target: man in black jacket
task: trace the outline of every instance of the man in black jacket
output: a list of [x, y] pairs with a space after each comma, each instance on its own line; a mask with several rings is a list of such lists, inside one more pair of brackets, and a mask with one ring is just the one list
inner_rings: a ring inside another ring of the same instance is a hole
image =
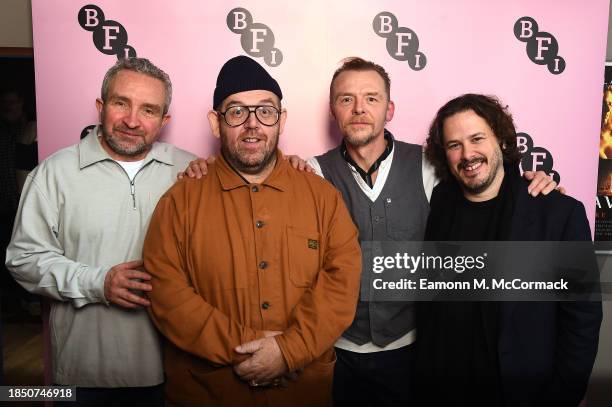
[[[503, 302], [423, 303], [417, 314], [419, 376], [422, 405], [428, 405], [546, 406], [577, 406], [584, 396], [597, 351], [600, 324], [602, 316], [601, 302]], [[556, 191], [546, 196], [531, 197], [527, 192], [527, 184], [520, 176], [516, 133], [511, 116], [495, 97], [467, 94], [452, 100], [440, 109], [431, 126], [425, 153], [442, 182], [434, 189], [430, 203], [431, 209], [426, 230], [426, 241], [587, 241], [592, 239], [583, 204]]]

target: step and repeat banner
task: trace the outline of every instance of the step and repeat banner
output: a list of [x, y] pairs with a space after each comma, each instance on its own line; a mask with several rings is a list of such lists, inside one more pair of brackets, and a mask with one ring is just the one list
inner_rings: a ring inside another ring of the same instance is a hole
[[606, 50], [609, 0], [556, 0], [496, 2], [488, 0], [427, 1], [413, 0], [359, 1], [349, 0], [294, 2], [269, 1], [211, 2], [196, 0], [181, 0], [173, 3], [157, 0], [100, 0], [91, 2], [32, 0], [39, 145], [41, 159], [61, 148], [76, 143], [85, 127], [97, 123], [95, 104], [105, 71], [119, 58], [133, 56], [146, 57], [166, 71], [173, 81], [172, 120], [164, 130], [163, 139], [204, 157], [215, 153], [218, 146], [209, 130], [206, 115], [210, 109], [217, 73], [226, 60], [241, 53], [257, 59], [279, 82], [285, 96], [283, 103], [289, 115], [280, 146], [284, 152], [308, 158], [332, 148], [341, 140], [329, 113], [328, 100], [330, 78], [344, 57], [359, 56], [384, 66], [391, 76], [391, 97], [396, 106], [395, 117], [387, 126], [397, 139], [422, 144], [437, 109], [450, 99], [466, 92], [493, 94], [509, 105], [518, 129], [524, 170], [542, 169], [551, 174], [573, 196], [584, 202], [593, 228], [598, 162], [598, 135], [601, 129], [601, 88]]

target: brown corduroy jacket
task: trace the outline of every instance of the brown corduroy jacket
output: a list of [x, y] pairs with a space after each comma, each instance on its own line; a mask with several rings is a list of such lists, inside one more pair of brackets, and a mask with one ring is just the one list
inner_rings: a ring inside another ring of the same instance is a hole
[[[277, 166], [262, 184], [248, 184], [220, 157], [209, 169], [209, 174], [201, 179], [187, 179], [177, 182], [160, 200], [153, 216], [145, 242], [143, 255], [146, 269], [152, 276], [150, 316], [165, 338], [166, 399], [169, 405], [239, 406], [314, 406], [331, 404], [331, 385], [334, 361], [333, 344], [353, 320], [360, 284], [361, 256], [357, 232], [339, 192], [320, 177], [293, 169], [277, 152]], [[285, 388], [253, 388], [238, 378], [231, 367], [237, 362], [234, 347], [261, 337], [266, 330], [284, 332], [275, 338], [290, 371], [300, 371], [298, 378]]]

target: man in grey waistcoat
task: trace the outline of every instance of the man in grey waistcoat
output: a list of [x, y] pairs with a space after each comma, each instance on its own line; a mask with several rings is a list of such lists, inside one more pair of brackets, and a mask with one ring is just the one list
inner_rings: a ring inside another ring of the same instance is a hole
[[[347, 58], [334, 74], [330, 86], [330, 109], [343, 136], [342, 144], [324, 154], [308, 160], [308, 164], [340, 190], [360, 234], [359, 241], [423, 241], [429, 210], [429, 199], [437, 180], [432, 166], [422, 158], [422, 146], [396, 140], [384, 125], [393, 118], [394, 104], [390, 97], [390, 78], [382, 66], [359, 58]], [[371, 302], [359, 300], [353, 323], [336, 342], [337, 362], [335, 368], [333, 389], [335, 406], [392, 406], [409, 405], [413, 392], [411, 387], [414, 364], [414, 342], [416, 338], [414, 302]], [[543, 173], [538, 173], [530, 187], [531, 194], [549, 193], [556, 185]]]

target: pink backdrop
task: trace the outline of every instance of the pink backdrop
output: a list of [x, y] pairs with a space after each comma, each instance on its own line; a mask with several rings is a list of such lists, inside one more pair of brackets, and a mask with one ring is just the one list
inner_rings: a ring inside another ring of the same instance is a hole
[[[337, 144], [327, 107], [329, 80], [342, 57], [357, 55], [378, 62], [388, 70], [392, 80], [391, 95], [396, 104], [395, 118], [388, 126], [398, 139], [422, 144], [434, 112], [450, 98], [468, 92], [496, 94], [511, 107], [518, 130], [530, 134], [536, 146], [545, 147], [554, 158], [554, 169], [561, 174], [561, 184], [584, 204], [593, 225], [601, 104], [601, 86], [606, 40], [609, 1], [550, 0], [493, 2], [489, 0], [431, 1], [412, 0], [362, 1], [348, 0], [296, 2], [267, 1], [217, 2], [185, 0], [172, 4], [167, 1], [141, 0], [99, 0], [92, 3], [102, 9], [106, 19], [120, 22], [128, 32], [128, 44], [135, 48], [138, 56], [147, 57], [170, 74], [174, 88], [171, 122], [164, 132], [164, 139], [199, 155], [207, 156], [216, 150], [206, 119], [218, 70], [229, 57], [245, 53], [239, 35], [229, 30], [226, 20], [229, 11], [237, 7], [247, 8], [255, 22], [267, 25], [274, 34], [276, 47], [282, 52], [283, 60], [277, 68], [265, 65], [282, 86], [289, 118], [280, 146], [286, 152], [308, 157], [323, 152]], [[104, 73], [116, 60], [115, 56], [102, 54], [94, 44], [91, 33], [80, 26], [76, 15], [87, 2], [71, 0], [60, 1], [32, 0], [39, 140], [41, 158], [78, 141], [81, 129], [97, 121], [94, 105]], [[382, 11], [392, 12], [401, 27], [408, 27], [418, 35], [420, 51], [426, 55], [427, 65], [420, 71], [412, 70], [406, 62], [393, 59], [387, 50], [384, 39], [373, 31], [373, 18]], [[559, 44], [559, 53], [567, 64], [563, 73], [553, 76], [545, 66], [534, 64], [527, 56], [525, 43], [518, 40], [513, 33], [514, 22], [525, 15], [537, 20], [540, 30], [552, 34]]]

